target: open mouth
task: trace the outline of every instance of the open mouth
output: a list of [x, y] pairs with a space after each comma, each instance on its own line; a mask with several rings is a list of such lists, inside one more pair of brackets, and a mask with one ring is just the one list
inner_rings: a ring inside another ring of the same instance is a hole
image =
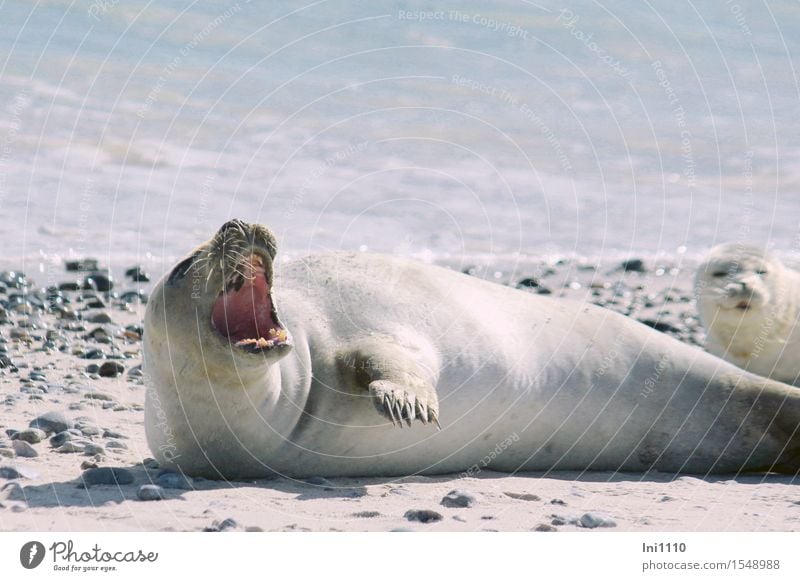
[[212, 324], [216, 331], [237, 347], [251, 353], [260, 353], [288, 343], [288, 333], [279, 321], [272, 298], [262, 257], [253, 253], [244, 264], [244, 268], [236, 270], [225, 282], [223, 290], [215, 301], [212, 312]]

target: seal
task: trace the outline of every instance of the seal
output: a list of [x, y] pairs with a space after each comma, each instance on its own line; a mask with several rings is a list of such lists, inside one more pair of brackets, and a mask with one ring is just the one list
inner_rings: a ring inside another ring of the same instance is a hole
[[208, 242], [195, 249], [156, 285], [145, 314], [146, 439], [162, 466], [209, 478], [234, 479], [275, 476], [389, 476], [482, 471], [603, 470], [704, 473], [752, 470], [796, 473], [800, 467], [800, 390], [757, 376], [606, 309], [528, 293], [416, 261], [371, 254], [328, 254], [277, 264], [275, 239], [267, 228], [231, 220]]
[[706, 330], [706, 350], [748, 371], [786, 383], [800, 385], [800, 273], [790, 269], [775, 257], [757, 247], [735, 243], [729, 243], [714, 247], [697, 270], [695, 278], [695, 292], [700, 318]]

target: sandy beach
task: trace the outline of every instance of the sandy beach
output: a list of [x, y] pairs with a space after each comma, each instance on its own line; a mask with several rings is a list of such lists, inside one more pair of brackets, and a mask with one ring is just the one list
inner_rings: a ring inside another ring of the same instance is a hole
[[[0, 310], [0, 396], [0, 530], [7, 531], [566, 531], [800, 531], [800, 499], [796, 478], [775, 475], [713, 476], [587, 472], [504, 474], [482, 469], [466, 474], [398, 478], [276, 479], [240, 482], [210, 481], [163, 472], [152, 459], [145, 439], [143, 404], [146, 390], [140, 368], [141, 320], [145, 307], [125, 291], [140, 290], [146, 295], [152, 283], [136, 283], [116, 271], [113, 290], [66, 290], [82, 286], [90, 272], [63, 272], [61, 290], [40, 290], [33, 280], [4, 274]], [[525, 291], [590, 302], [617, 310], [696, 346], [704, 340], [692, 299], [693, 265], [674, 258], [602, 265], [567, 260], [530, 267], [524, 276], [501, 279], [500, 283], [519, 285]], [[164, 498], [149, 501], [148, 494]]]

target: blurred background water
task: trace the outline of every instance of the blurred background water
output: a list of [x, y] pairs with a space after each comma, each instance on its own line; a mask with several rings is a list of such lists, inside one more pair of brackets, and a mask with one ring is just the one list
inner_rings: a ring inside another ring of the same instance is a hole
[[276, 230], [284, 257], [337, 249], [380, 251], [460, 264], [566, 256], [614, 260], [626, 256], [700, 255], [717, 242], [739, 240], [768, 245], [784, 255], [797, 254], [800, 247], [800, 89], [795, 63], [800, 42], [800, 5], [793, 1], [543, 2], [244, 2], [111, 0], [26, 2], [6, 0], [0, 4], [0, 240], [3, 263], [20, 262], [29, 270], [76, 256], [93, 255], [110, 264], [143, 263], [156, 271], [208, 237], [230, 216], [266, 224]]

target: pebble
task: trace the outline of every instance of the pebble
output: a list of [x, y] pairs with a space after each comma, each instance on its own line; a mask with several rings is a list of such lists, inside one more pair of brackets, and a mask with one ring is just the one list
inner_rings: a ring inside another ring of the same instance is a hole
[[541, 499], [540, 497], [534, 494], [526, 493], [504, 492], [505, 495], [509, 497], [517, 500], [530, 501], [540, 501]]
[[647, 272], [643, 260], [634, 258], [622, 262], [618, 269], [627, 272], [637, 272], [642, 273]]
[[579, 525], [585, 528], [593, 528], [604, 527], [608, 528], [617, 526], [616, 522], [608, 516], [599, 513], [589, 512], [580, 517]]
[[15, 453], [18, 457], [29, 458], [34, 458], [39, 456], [39, 454], [36, 450], [31, 444], [27, 442], [22, 440], [17, 439], [12, 442], [12, 446]]
[[84, 398], [93, 400], [108, 401], [114, 401], [114, 399], [111, 395], [101, 392], [90, 392], [85, 394], [84, 393]]
[[[101, 359], [105, 359], [105, 354], [102, 350], [98, 349], [90, 349], [82, 354], [82, 358], [92, 360]], [[98, 369], [99, 372], [99, 366]]]
[[30, 428], [32, 429], [23, 430], [15, 434], [14, 439], [21, 440], [30, 444], [35, 444], [39, 443], [45, 439], [47, 435], [43, 430], [35, 428]]
[[105, 450], [103, 446], [96, 443], [90, 442], [85, 445], [84, 449], [84, 453], [88, 456], [105, 455]]
[[85, 436], [89, 437], [101, 434], [100, 433], [100, 429], [96, 426], [89, 424], [81, 424], [76, 426], [81, 432]]
[[128, 449], [128, 447], [124, 442], [117, 440], [112, 439], [108, 443], [107, 441], [106, 447], [109, 449]]
[[164, 500], [164, 490], [161, 486], [150, 484], [145, 484], [140, 486], [137, 492], [138, 498], [143, 501], [149, 501]]
[[217, 520], [213, 521], [211, 525], [203, 529], [203, 532], [223, 532], [230, 529], [234, 529], [238, 527], [238, 523], [232, 518], [227, 518], [221, 521]]
[[86, 319], [88, 323], [99, 324], [111, 324], [113, 321], [111, 317], [107, 312], [101, 311], [93, 314]]
[[82, 287], [85, 290], [94, 290], [100, 292], [108, 292], [112, 290], [114, 285], [113, 280], [111, 276], [102, 272], [94, 272], [83, 280]]
[[66, 261], [65, 267], [68, 272], [91, 272], [99, 270], [99, 265], [97, 259], [89, 258], [72, 261]]
[[92, 468], [85, 471], [81, 476], [82, 483], [87, 487], [95, 485], [126, 485], [134, 483], [134, 476], [132, 472], [124, 468], [112, 467], [101, 467], [99, 468]]
[[127, 436], [124, 435], [120, 433], [109, 429], [104, 429], [102, 437], [106, 438], [121, 439], [127, 439]]
[[426, 509], [410, 509], [403, 515], [407, 520], [420, 522], [425, 524], [440, 521], [444, 518], [441, 514], [435, 511]]
[[159, 485], [166, 489], [192, 490], [194, 488], [191, 478], [173, 471], [164, 471], [159, 473], [156, 480]]
[[87, 461], [89, 460], [84, 460], [81, 464], [80, 466], [81, 470], [87, 470], [95, 468], [99, 467], [98, 466], [95, 462]]
[[557, 530], [554, 526], [546, 524], [539, 524], [532, 530], [535, 532], [557, 532]]
[[443, 506], [451, 508], [468, 508], [473, 506], [476, 502], [475, 496], [466, 492], [457, 490], [453, 490], [443, 497], [440, 503]]
[[12, 448], [0, 448], [0, 457], [7, 458], [12, 458], [16, 455], [15, 454]]
[[138, 265], [133, 267], [126, 270], [125, 275], [126, 277], [131, 278], [133, 282], [150, 282], [150, 276]]
[[78, 441], [67, 441], [62, 445], [56, 448], [56, 452], [61, 453], [81, 453], [85, 452], [86, 443]]
[[124, 365], [116, 361], [107, 361], [101, 365], [98, 371], [99, 375], [103, 377], [115, 378], [124, 373], [125, 369]]
[[48, 434], [62, 432], [71, 428], [73, 424], [62, 412], [52, 411], [39, 416], [30, 422], [29, 427], [41, 429]]
[[49, 442], [52, 447], [56, 448], [61, 446], [67, 442], [73, 439], [73, 434], [65, 430], [58, 433], [50, 438]]
[[356, 518], [374, 518], [380, 516], [380, 513], [377, 511], [366, 510], [368, 511], [362, 511], [354, 513], [352, 516]]

